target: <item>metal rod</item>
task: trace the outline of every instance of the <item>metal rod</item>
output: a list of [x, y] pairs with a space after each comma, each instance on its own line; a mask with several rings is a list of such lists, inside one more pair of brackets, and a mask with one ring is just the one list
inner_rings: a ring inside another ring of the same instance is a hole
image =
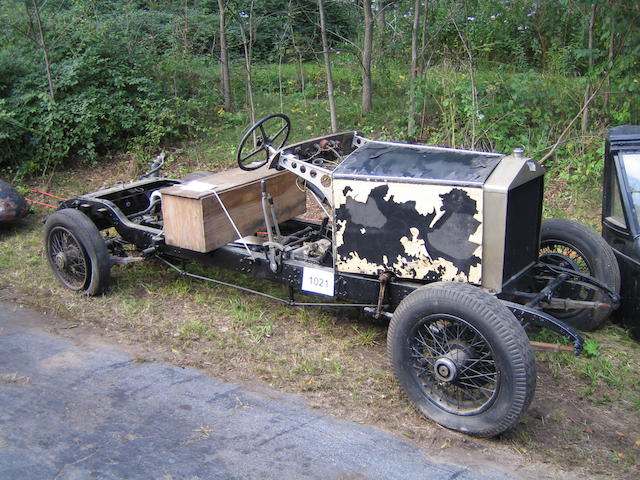
[[540, 351], [549, 351], [558, 353], [561, 352], [573, 352], [575, 347], [565, 345], [555, 344], [543, 342], [530, 341], [533, 350]]
[[290, 300], [284, 299], [251, 289], [237, 285], [206, 277], [191, 273], [178, 267], [162, 257], [158, 256], [156, 257], [181, 275], [200, 280], [209, 282], [243, 291], [243, 292], [257, 295], [294, 307], [326, 307], [341, 308], [346, 307], [363, 308], [374, 307], [377, 305], [367, 304], [333, 303], [319, 303], [297, 302]]
[[553, 294], [559, 285], [565, 281], [569, 276], [568, 274], [564, 273], [553, 279], [529, 302], [525, 306], [530, 308], [534, 307], [544, 299], [549, 299]]
[[248, 247], [246, 242], [244, 239], [235, 223], [231, 217], [222, 200], [214, 188], [213, 192], [217, 199], [220, 205], [231, 224], [235, 231], [238, 236], [238, 241], [241, 242], [251, 258], [255, 259], [252, 252]]

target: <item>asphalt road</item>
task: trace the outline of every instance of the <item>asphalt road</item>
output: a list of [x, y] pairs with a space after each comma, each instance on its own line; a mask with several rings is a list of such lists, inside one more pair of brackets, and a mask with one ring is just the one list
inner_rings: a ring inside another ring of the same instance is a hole
[[137, 363], [127, 352], [103, 343], [89, 345], [46, 332], [47, 318], [11, 304], [0, 303], [0, 480], [53, 479], [345, 479], [413, 479], [502, 480], [510, 477], [498, 472], [473, 472], [462, 466], [433, 462], [418, 448], [373, 428], [345, 422], [308, 408], [302, 399], [271, 392], [254, 393], [236, 385], [217, 381], [200, 372], [159, 363]]

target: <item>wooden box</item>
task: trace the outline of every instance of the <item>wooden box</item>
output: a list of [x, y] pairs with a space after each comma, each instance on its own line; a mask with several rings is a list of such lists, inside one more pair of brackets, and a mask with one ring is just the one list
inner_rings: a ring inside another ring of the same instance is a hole
[[265, 180], [268, 193], [272, 196], [278, 221], [282, 222], [301, 214], [306, 210], [305, 200], [307, 195], [296, 186], [296, 176], [288, 172], [261, 169], [254, 171], [245, 171], [238, 168], [200, 178], [161, 190], [165, 240], [166, 244], [200, 252], [209, 252], [239, 238], [220, 204], [222, 202], [236, 225], [242, 236], [252, 235], [257, 231], [266, 229], [261, 198], [261, 181]]

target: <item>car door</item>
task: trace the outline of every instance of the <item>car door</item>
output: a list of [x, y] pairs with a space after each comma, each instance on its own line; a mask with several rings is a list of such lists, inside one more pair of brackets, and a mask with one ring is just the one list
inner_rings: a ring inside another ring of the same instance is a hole
[[640, 151], [621, 150], [609, 152], [605, 161], [604, 189], [602, 225], [602, 234], [605, 240], [613, 249], [619, 264], [621, 275], [621, 289], [622, 305], [617, 315], [628, 329], [630, 334], [635, 340], [640, 341], [640, 205]]

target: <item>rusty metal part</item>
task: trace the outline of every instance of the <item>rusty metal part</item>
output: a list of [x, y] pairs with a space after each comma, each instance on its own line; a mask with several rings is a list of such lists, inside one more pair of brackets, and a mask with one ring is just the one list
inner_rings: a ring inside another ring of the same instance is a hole
[[132, 256], [121, 257], [112, 255], [111, 257], [110, 255], [110, 260], [112, 265], [126, 265], [128, 264], [140, 262], [145, 260], [145, 257], [141, 256], [136, 257]]
[[[563, 309], [567, 310], [580, 308], [581, 309], [614, 308], [614, 306], [610, 303], [593, 301], [558, 298], [551, 298], [551, 299], [540, 301], [537, 306], [540, 308], [555, 309]], [[514, 291], [513, 295], [517, 297], [528, 298], [534, 298], [537, 294], [528, 292], [518, 291]]]
[[385, 272], [378, 277], [380, 283], [380, 287], [379, 291], [378, 300], [375, 313], [373, 317], [377, 319], [381, 318], [383, 306], [386, 293], [386, 288], [392, 277], [391, 273]]
[[0, 223], [14, 221], [24, 216], [28, 212], [29, 208], [27, 203], [23, 196], [6, 182], [0, 180]]
[[531, 346], [533, 350], [540, 351], [548, 351], [558, 353], [563, 352], [567, 352], [571, 353], [575, 351], [573, 346], [548, 343], [544, 342], [530, 341]]

